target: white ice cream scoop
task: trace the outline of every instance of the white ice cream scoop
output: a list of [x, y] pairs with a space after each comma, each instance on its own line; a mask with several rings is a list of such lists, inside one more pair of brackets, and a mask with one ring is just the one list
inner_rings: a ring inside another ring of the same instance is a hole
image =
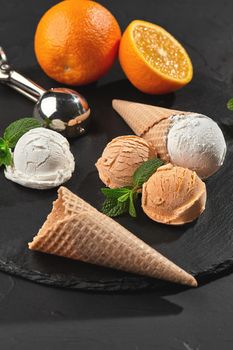
[[54, 131], [43, 128], [36, 128], [29, 131], [22, 136], [17, 143], [13, 155], [13, 165], [6, 167], [5, 176], [10, 180], [26, 187], [38, 189], [46, 189], [58, 186], [70, 179], [74, 170], [75, 166], [74, 158], [70, 150], [69, 144], [66, 138]]
[[226, 152], [226, 145], [224, 137], [220, 128], [212, 119], [204, 115], [195, 113], [184, 115], [176, 115], [171, 117], [171, 125], [167, 135], [167, 148], [171, 163], [176, 164], [176, 165], [186, 167], [195, 171], [202, 178], [207, 178], [218, 170], [223, 164]]

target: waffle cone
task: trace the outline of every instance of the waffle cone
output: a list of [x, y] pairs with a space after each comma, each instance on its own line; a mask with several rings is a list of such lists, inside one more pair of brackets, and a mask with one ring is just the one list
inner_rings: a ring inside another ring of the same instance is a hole
[[168, 109], [161, 107], [143, 104], [120, 100], [113, 100], [112, 103], [113, 107], [137, 135], [143, 137], [146, 141], [150, 143], [156, 151], [158, 156], [159, 157], [166, 162], [170, 162], [169, 155], [167, 149], [167, 135], [169, 130], [171, 126], [171, 121], [170, 117], [177, 114], [182, 115], [190, 114], [190, 112]]
[[114, 99], [112, 102], [112, 106], [125, 121], [134, 132], [137, 136], [142, 136], [152, 127], [156, 124], [165, 119], [166, 119], [175, 114], [180, 114], [184, 112], [175, 110], [149, 105], [127, 101]]
[[197, 282], [193, 277], [146, 244], [115, 221], [101, 213], [77, 196], [64, 187], [60, 187], [58, 191], [58, 198], [54, 203], [53, 208], [46, 221], [38, 233], [29, 245], [30, 249], [44, 252], [95, 264], [161, 279], [192, 286], [197, 286]]
[[166, 118], [168, 119], [164, 119], [157, 124], [156, 124], [147, 131], [143, 136], [144, 139], [149, 143], [150, 143], [157, 153], [157, 156], [163, 160], [164, 161], [169, 163], [170, 159], [167, 148], [167, 135], [170, 128], [171, 123], [170, 119]]

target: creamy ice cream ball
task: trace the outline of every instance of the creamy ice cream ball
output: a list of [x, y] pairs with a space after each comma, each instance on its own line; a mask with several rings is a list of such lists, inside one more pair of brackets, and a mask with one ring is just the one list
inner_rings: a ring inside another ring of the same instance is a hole
[[218, 125], [210, 118], [204, 115], [195, 113], [184, 115], [177, 115], [170, 117], [171, 123], [167, 136], [167, 148], [170, 159], [170, 162], [176, 165], [188, 168], [197, 172], [198, 175], [202, 178], [206, 178], [215, 173], [221, 166], [223, 164], [226, 152], [226, 143], [222, 132]]
[[204, 182], [199, 178], [195, 172], [188, 169], [172, 165], [173, 164], [166, 164], [168, 165], [161, 166], [149, 179], [143, 186], [142, 191], [142, 208], [146, 215], [156, 222], [173, 225], [181, 225], [195, 220], [205, 209], [206, 197], [206, 187]]
[[17, 143], [13, 155], [13, 166], [8, 166], [5, 171], [5, 176], [10, 180], [29, 188], [44, 189], [55, 187], [67, 181], [71, 177], [75, 167], [74, 158], [70, 150], [69, 144], [66, 138], [54, 131], [43, 128], [36, 128], [29, 131], [22, 136]]
[[135, 171], [141, 164], [151, 158], [156, 157], [156, 154], [154, 150], [147, 141], [137, 136], [133, 136], [121, 136], [113, 139], [105, 148], [102, 155], [98, 160], [96, 164], [99, 174], [100, 179], [102, 180], [105, 185], [111, 188], [117, 188], [132, 185], [132, 178]]

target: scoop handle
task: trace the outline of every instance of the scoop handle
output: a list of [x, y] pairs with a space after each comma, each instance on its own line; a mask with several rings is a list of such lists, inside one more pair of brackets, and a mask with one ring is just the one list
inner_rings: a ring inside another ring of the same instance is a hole
[[5, 83], [9, 86], [25, 96], [34, 102], [37, 102], [40, 98], [45, 92], [46, 90], [41, 87], [37, 84], [15, 71], [10, 71], [8, 81]]
[[25, 96], [34, 102], [37, 102], [40, 98], [45, 92], [46, 90], [44, 89], [34, 82], [15, 71], [10, 66], [7, 61], [7, 57], [2, 47], [0, 47], [0, 82], [5, 84], [11, 87]]

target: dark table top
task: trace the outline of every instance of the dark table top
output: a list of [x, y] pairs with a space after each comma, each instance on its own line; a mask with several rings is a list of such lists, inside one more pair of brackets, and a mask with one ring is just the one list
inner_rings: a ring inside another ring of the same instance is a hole
[[[103, 349], [124, 349], [131, 350], [147, 349], [172, 350], [233, 349], [232, 320], [233, 300], [232, 296], [233, 282], [233, 275], [228, 275], [196, 289], [178, 291], [172, 287], [164, 291], [147, 291], [130, 294], [97, 294], [51, 288], [29, 282], [25, 280], [0, 273], [0, 349], [7, 349]], [[189, 52], [194, 63], [196, 77], [205, 76], [231, 87], [233, 74], [233, 2], [229, 0], [225, 1], [201, 0], [148, 0], [106, 1], [98, 1], [111, 10], [118, 20], [123, 30], [132, 19], [145, 19], [164, 26], [184, 44]], [[17, 69], [33, 78], [38, 75], [39, 69], [33, 53], [33, 37], [37, 22], [46, 9], [58, 2], [54, 0], [21, 1], [11, 0], [0, 0], [0, 43], [7, 51], [10, 60]], [[99, 85], [125, 78], [117, 63], [109, 74], [101, 80]], [[31, 104], [15, 94], [15, 103], [26, 116], [31, 110]], [[41, 80], [37, 82], [48, 87], [52, 84], [41, 71]], [[1, 102], [1, 113], [9, 113], [8, 106]], [[15, 119], [19, 116], [15, 115], [11, 119]]]

